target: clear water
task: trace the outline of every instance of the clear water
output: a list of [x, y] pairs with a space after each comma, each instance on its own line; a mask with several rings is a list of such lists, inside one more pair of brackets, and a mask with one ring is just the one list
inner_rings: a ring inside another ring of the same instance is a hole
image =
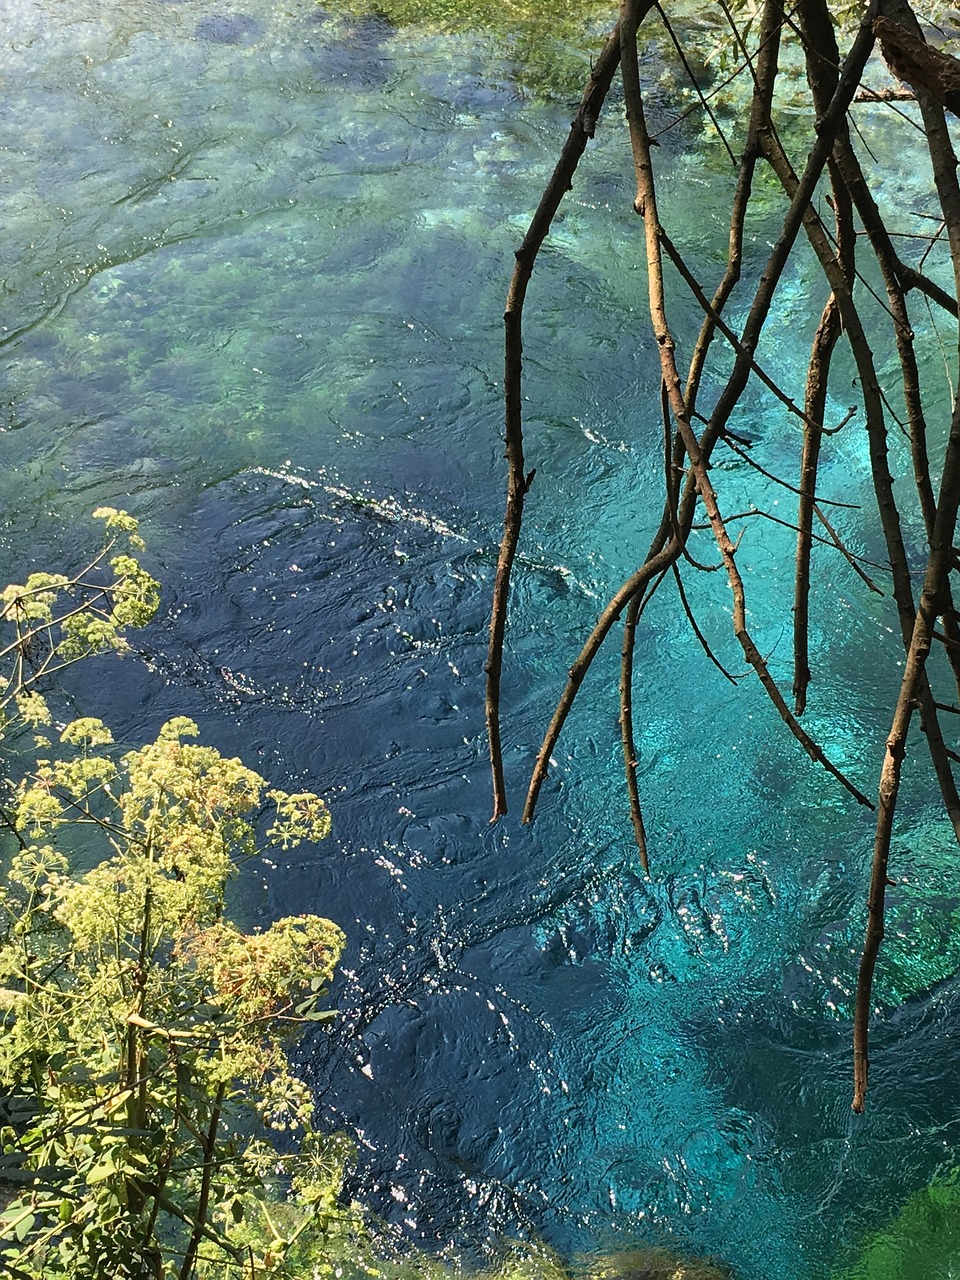
[[[872, 825], [787, 739], [751, 680], [734, 691], [706, 661], [666, 593], [647, 613], [639, 640], [638, 738], [655, 876], [640, 877], [622, 794], [611, 652], [597, 665], [565, 734], [535, 824], [492, 827], [481, 707], [486, 615], [501, 521], [500, 313], [512, 252], [565, 132], [570, 107], [524, 97], [493, 45], [333, 20], [307, 0], [250, 0], [230, 13], [208, 1], [6, 0], [0, 114], [2, 311], [0, 471], [3, 555], [11, 574], [78, 558], [77, 520], [102, 501], [140, 514], [165, 584], [165, 607], [136, 660], [88, 671], [73, 696], [138, 741], [174, 712], [196, 716], [207, 738], [279, 780], [305, 783], [330, 797], [336, 833], [324, 844], [247, 869], [236, 908], [253, 920], [307, 909], [331, 914], [349, 933], [335, 1025], [299, 1050], [327, 1122], [358, 1136], [358, 1185], [378, 1211], [429, 1247], [481, 1248], [498, 1237], [535, 1234], [569, 1256], [650, 1241], [726, 1258], [743, 1280], [816, 1280], [954, 1157], [960, 1094], [952, 1065], [960, 1048], [960, 949], [943, 922], [958, 905], [953, 853], [916, 749], [896, 852], [892, 940], [883, 958], [869, 1115], [850, 1116], [849, 1015]], [[641, 330], [644, 284], [621, 127], [611, 115], [542, 260], [526, 342], [530, 458], [538, 468], [516, 580], [505, 686], [508, 768], [515, 806], [562, 673], [606, 595], [634, 565], [656, 521], [660, 464], [655, 352]], [[870, 596], [841, 560], [821, 552], [826, 581], [816, 602], [821, 672], [808, 718], [837, 761], [872, 792], [897, 671], [889, 601]], [[675, 133], [662, 149], [664, 201], [707, 273], [717, 269], [729, 181], [712, 151]], [[757, 641], [788, 681], [789, 615], [772, 588], [793, 553], [787, 530], [754, 520], [742, 546]], [[797, 377], [822, 297], [807, 263], [797, 260], [768, 356], [774, 372]], [[756, 393], [740, 419], [768, 468], [795, 468], [795, 436], [778, 408]], [[865, 445], [855, 426], [830, 443], [823, 478], [846, 502], [867, 496]], [[741, 669], [726, 623], [726, 589], [713, 575], [687, 583], [701, 619], [729, 666]], [[717, 468], [727, 510], [743, 509], [757, 482], [733, 457]], [[855, 549], [877, 556], [879, 534], [865, 515], [846, 511], [837, 518]], [[765, 253], [762, 204], [751, 254]]]

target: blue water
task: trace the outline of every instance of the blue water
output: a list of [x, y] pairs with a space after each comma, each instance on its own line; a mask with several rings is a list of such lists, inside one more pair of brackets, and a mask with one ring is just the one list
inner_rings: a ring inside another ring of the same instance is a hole
[[[708, 664], [665, 587], [645, 616], [638, 640], [637, 735], [654, 877], [640, 876], [622, 792], [613, 647], [590, 673], [530, 829], [512, 815], [492, 828], [481, 696], [488, 602], [502, 519], [500, 314], [513, 252], [565, 133], [571, 107], [524, 93], [494, 42], [335, 20], [306, 0], [242, 4], [10, 0], [0, 60], [4, 310], [0, 352], [2, 549], [11, 574], [78, 561], [82, 513], [105, 501], [139, 514], [164, 586], [163, 612], [129, 660], [86, 671], [71, 696], [138, 742], [174, 712], [197, 717], [207, 739], [279, 781], [322, 791], [335, 814], [331, 839], [245, 870], [234, 909], [248, 921], [308, 910], [329, 914], [348, 931], [335, 1025], [297, 1050], [325, 1122], [357, 1138], [356, 1190], [414, 1241], [474, 1253], [507, 1236], [541, 1238], [568, 1257], [647, 1242], [723, 1257], [743, 1280], [818, 1280], [938, 1171], [952, 1166], [960, 1095], [951, 1066], [960, 1048], [960, 948], [948, 935], [957, 900], [952, 851], [917, 743], [910, 757], [866, 1119], [850, 1116], [850, 1016], [873, 823], [789, 741], [751, 678], [734, 689]], [[528, 454], [538, 469], [516, 574], [504, 684], [506, 765], [515, 808], [565, 669], [606, 597], [633, 568], [659, 518], [660, 436], [656, 353], [642, 326], [645, 284], [624, 139], [616, 112], [604, 126], [537, 271], [526, 343]], [[814, 630], [820, 665], [807, 719], [837, 762], [873, 792], [898, 669], [892, 610], [825, 549]], [[719, 270], [730, 177], [710, 140], [675, 129], [660, 148], [664, 210], [709, 278]], [[752, 518], [740, 549], [756, 638], [779, 680], [789, 683], [790, 615], [775, 586], [793, 557], [789, 530]], [[799, 378], [823, 291], [803, 257], [793, 265], [767, 356], [772, 373]], [[765, 467], [796, 477], [796, 429], [764, 394], [753, 392], [738, 421]], [[866, 446], [856, 424], [826, 445], [824, 492], [847, 502], [869, 501]], [[739, 673], [723, 576], [686, 574], [694, 608], [724, 661]], [[714, 472], [727, 512], [762, 500], [791, 520], [793, 502], [729, 455]], [[880, 537], [867, 507], [836, 516], [853, 549], [879, 559]], [[762, 262], [774, 201], [757, 212], [747, 265]], [[695, 317], [676, 290], [676, 328]], [[694, 554], [714, 559], [706, 532]]]

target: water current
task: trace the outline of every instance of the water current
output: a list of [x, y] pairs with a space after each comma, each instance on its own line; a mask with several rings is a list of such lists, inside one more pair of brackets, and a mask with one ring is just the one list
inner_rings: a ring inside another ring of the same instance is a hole
[[[954, 854], [918, 764], [897, 836], [892, 938], [884, 957], [869, 1115], [850, 1115], [850, 1008], [872, 822], [796, 749], [750, 680], [734, 690], [705, 659], [667, 593], [648, 610], [639, 636], [638, 741], [654, 876], [640, 876], [622, 794], [612, 654], [600, 662], [565, 733], [534, 825], [491, 825], [481, 694], [488, 600], [502, 517], [500, 313], [512, 255], [566, 130], [570, 107], [520, 91], [505, 52], [480, 36], [445, 37], [332, 18], [308, 0], [252, 0], [232, 12], [205, 0], [5, 0], [0, 113], [3, 309], [0, 318], [0, 486], [5, 574], [75, 563], [86, 511], [106, 502], [139, 515], [165, 592], [162, 612], [130, 661], [103, 663], [72, 690], [85, 714], [103, 714], [128, 741], [142, 741], [174, 712], [196, 717], [206, 739], [280, 782], [321, 790], [335, 814], [331, 839], [245, 870], [235, 908], [249, 921], [309, 910], [331, 915], [350, 939], [334, 995], [340, 1018], [297, 1050], [326, 1124], [354, 1134], [360, 1150], [356, 1186], [378, 1212], [429, 1248], [479, 1249], [500, 1236], [540, 1237], [566, 1256], [648, 1242], [723, 1257], [743, 1280], [817, 1280], [953, 1158], [960, 1094], [952, 1065], [960, 1051], [960, 948], [943, 923], [957, 906]], [[516, 578], [505, 682], [507, 768], [515, 806], [566, 665], [606, 597], [642, 554], [659, 514], [660, 436], [656, 354], [637, 323], [646, 293], [619, 114], [610, 115], [542, 258], [527, 338], [528, 449], [537, 471]], [[808, 719], [840, 764], [873, 791], [897, 667], [889, 602], [870, 595], [839, 557], [815, 602], [819, 673]], [[667, 215], [706, 270], [720, 263], [730, 179], [697, 132], [673, 131], [658, 152]], [[788, 681], [789, 617], [774, 587], [792, 552], [789, 530], [752, 520], [741, 549], [758, 643]], [[798, 260], [779, 314], [774, 373], [797, 375], [823, 298]], [[829, 442], [823, 486], [849, 503], [868, 493], [864, 440], [854, 427]], [[769, 470], [796, 453], [781, 411], [756, 392], [740, 421]], [[737, 669], [724, 582], [700, 574], [690, 594], [719, 651]], [[877, 530], [852, 511], [836, 517], [856, 550], [877, 557]], [[732, 456], [721, 465], [729, 510], [748, 479]], [[748, 251], [754, 265], [766, 250], [762, 202]]]

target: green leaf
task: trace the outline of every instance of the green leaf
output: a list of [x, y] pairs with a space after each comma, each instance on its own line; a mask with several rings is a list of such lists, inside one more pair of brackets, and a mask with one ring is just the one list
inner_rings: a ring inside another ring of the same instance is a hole
[[17, 1221], [13, 1228], [15, 1237], [20, 1242], [24, 1241], [31, 1231], [32, 1231], [36, 1221], [36, 1217], [31, 1213]]

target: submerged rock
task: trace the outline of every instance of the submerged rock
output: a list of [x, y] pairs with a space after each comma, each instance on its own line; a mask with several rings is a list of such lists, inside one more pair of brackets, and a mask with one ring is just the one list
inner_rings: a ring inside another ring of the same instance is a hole
[[200, 20], [195, 29], [197, 39], [213, 43], [232, 44], [252, 43], [262, 35], [264, 30], [263, 24], [246, 14], [230, 12], [210, 15]]
[[723, 1264], [715, 1260], [684, 1257], [662, 1248], [642, 1248], [605, 1256], [590, 1263], [588, 1270], [589, 1280], [732, 1280], [732, 1272]]

